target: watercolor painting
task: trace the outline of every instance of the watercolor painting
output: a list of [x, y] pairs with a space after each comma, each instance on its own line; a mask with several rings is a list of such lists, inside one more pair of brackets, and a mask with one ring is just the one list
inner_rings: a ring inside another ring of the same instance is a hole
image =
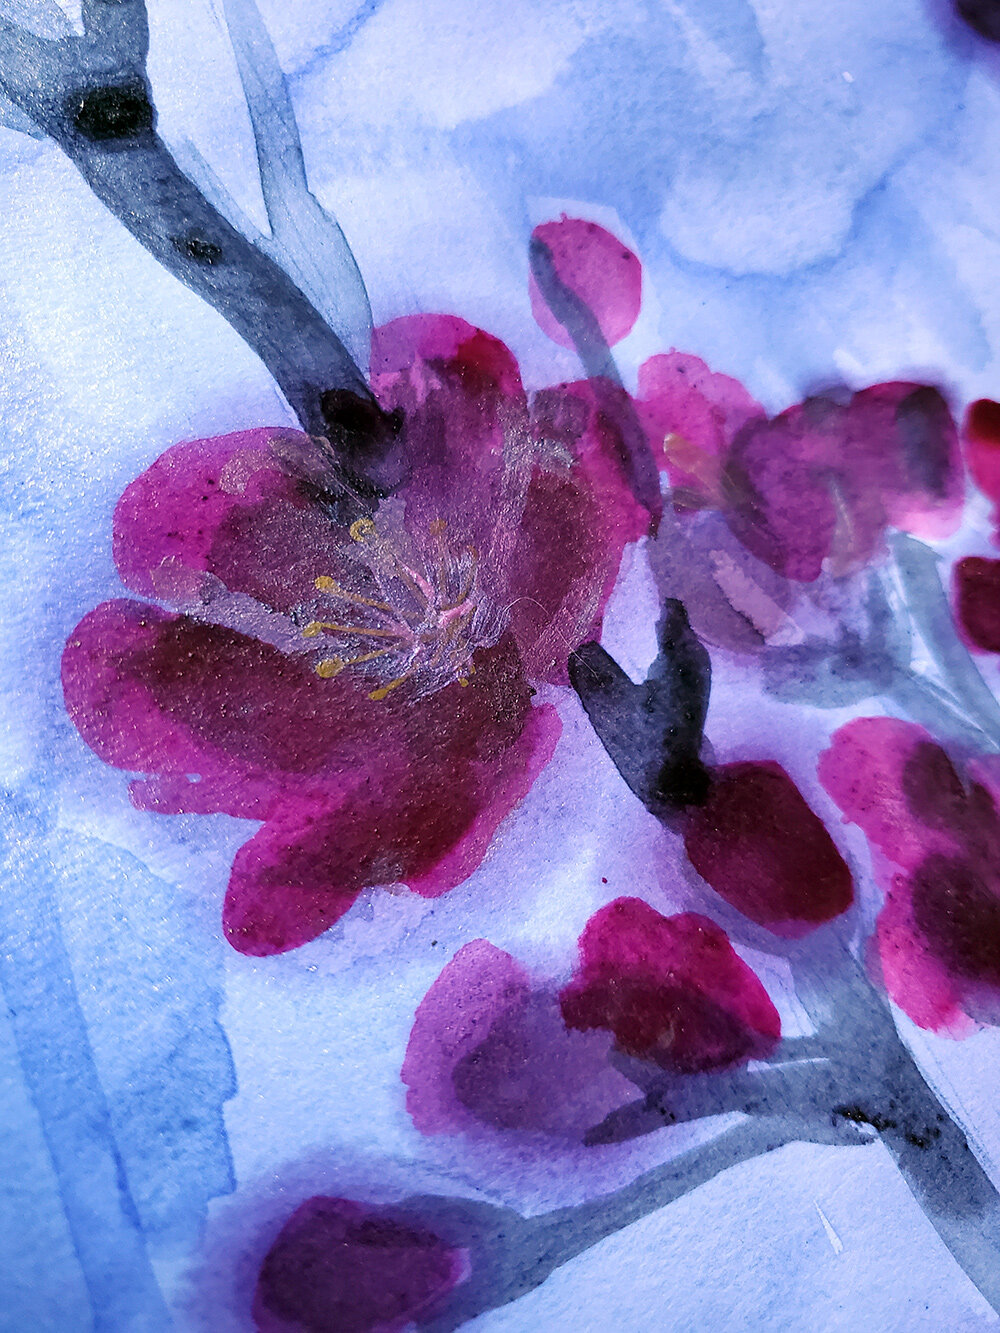
[[839, 0], [822, 7], [768, 0], [4, 0], [0, 7], [0, 369], [3, 475], [0, 977], [0, 1329], [14, 1333], [405, 1333], [701, 1333], [721, 1329], [970, 1332], [1000, 1328], [1000, 105], [1000, 4], [993, 0]]

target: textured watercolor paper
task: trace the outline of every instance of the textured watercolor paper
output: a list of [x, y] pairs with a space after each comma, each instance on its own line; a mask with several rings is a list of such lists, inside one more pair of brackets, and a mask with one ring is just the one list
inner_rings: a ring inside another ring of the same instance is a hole
[[688, 1333], [722, 1329], [967, 1331], [1000, 1328], [1000, 253], [1000, 6], [992, 0], [838, 0], [824, 7], [759, 0], [3, 0], [0, 4], [0, 436], [2, 440], [0, 1042], [0, 1330], [304, 1333], [427, 1330]]

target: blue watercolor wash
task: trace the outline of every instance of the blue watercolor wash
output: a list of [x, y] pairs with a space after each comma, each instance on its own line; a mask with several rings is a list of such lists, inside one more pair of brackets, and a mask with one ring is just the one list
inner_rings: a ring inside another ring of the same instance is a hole
[[[108, 1103], [99, 1079], [60, 926], [56, 876], [50, 864], [47, 822], [23, 800], [13, 799], [3, 812], [4, 892], [0, 897], [0, 923], [5, 947], [0, 957], [0, 978], [29, 1096], [35, 1107], [58, 1180], [61, 1203], [91, 1301], [94, 1330], [157, 1330], [169, 1327], [167, 1311], [150, 1262], [121, 1152], [114, 1136]], [[18, 1219], [12, 1216], [6, 1224], [15, 1228]]]

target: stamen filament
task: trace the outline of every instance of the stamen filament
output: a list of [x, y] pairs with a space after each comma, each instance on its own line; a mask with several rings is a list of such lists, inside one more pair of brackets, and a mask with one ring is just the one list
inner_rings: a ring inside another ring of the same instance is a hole
[[382, 701], [391, 692], [397, 688], [413, 675], [416, 669], [416, 663], [408, 669], [408, 670], [398, 677], [381, 687], [369, 693], [368, 698], [374, 701]]
[[395, 615], [397, 610], [388, 603], [366, 598], [357, 594], [353, 594], [344, 589], [334, 580], [328, 576], [320, 576], [315, 581], [315, 586], [318, 590], [354, 604], [386, 612]]
[[409, 636], [399, 631], [372, 628], [328, 622], [313, 621], [306, 625], [302, 632], [304, 637], [311, 638], [315, 637], [324, 630], [345, 634], [353, 634], [383, 638], [391, 638], [405, 641]]

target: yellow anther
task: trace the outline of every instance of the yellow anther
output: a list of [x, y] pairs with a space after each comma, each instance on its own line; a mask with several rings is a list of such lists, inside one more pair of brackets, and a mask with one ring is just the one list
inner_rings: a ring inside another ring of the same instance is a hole
[[387, 695], [396, 689], [413, 675], [416, 667], [411, 667], [401, 675], [383, 686], [369, 693], [368, 698], [374, 701], [381, 701], [385, 699]]
[[324, 627], [322, 622], [312, 621], [303, 628], [302, 633], [303, 637], [310, 638], [317, 637], [322, 631]]
[[464, 677], [458, 678], [458, 682], [461, 687], [468, 687], [469, 683], [468, 679]]
[[322, 660], [315, 667], [315, 671], [318, 676], [324, 679], [332, 678], [336, 676], [344, 669], [345, 663], [340, 657], [335, 657]]
[[314, 581], [315, 588], [320, 591], [331, 591], [337, 588], [336, 581], [329, 576], [319, 576]]
[[376, 529], [375, 524], [370, 518], [359, 518], [350, 525], [349, 532], [352, 539], [357, 542], [363, 541], [367, 537], [375, 533]]

